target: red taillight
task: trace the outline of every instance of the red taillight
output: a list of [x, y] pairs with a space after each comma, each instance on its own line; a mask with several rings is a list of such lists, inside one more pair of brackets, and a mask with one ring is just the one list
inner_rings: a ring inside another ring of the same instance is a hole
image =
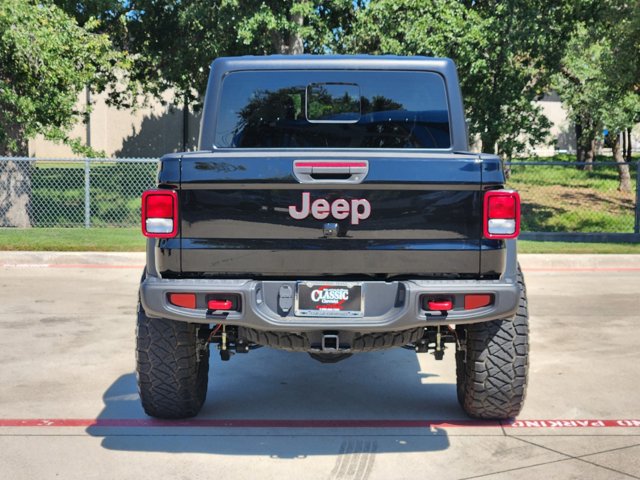
[[151, 194], [146, 196], [147, 203], [146, 214], [148, 218], [173, 218], [173, 197], [166, 195], [161, 195]]
[[511, 219], [516, 217], [516, 199], [512, 196], [504, 196], [493, 196], [488, 203], [488, 215], [489, 219]]
[[178, 202], [177, 193], [172, 190], [149, 190], [142, 193], [142, 231], [145, 236], [153, 238], [170, 238], [176, 236], [178, 227]]
[[209, 300], [208, 303], [208, 308], [211, 310], [218, 311], [223, 310], [230, 310], [234, 308], [233, 302], [230, 300], [226, 300], [217, 299], [213, 300]]
[[489, 294], [470, 294], [464, 296], [464, 309], [468, 310], [485, 307], [491, 305], [493, 302], [493, 295]]
[[519, 235], [520, 225], [520, 198], [518, 193], [514, 191], [502, 190], [493, 190], [485, 193], [484, 202], [484, 219], [483, 223], [484, 237], [490, 239], [506, 239], [515, 238]]
[[174, 305], [180, 307], [192, 309], [196, 309], [196, 295], [193, 293], [169, 293], [169, 302]]
[[427, 300], [427, 309], [431, 311], [447, 311], [452, 310], [453, 306], [453, 302], [450, 300], [443, 299], [441, 300]]

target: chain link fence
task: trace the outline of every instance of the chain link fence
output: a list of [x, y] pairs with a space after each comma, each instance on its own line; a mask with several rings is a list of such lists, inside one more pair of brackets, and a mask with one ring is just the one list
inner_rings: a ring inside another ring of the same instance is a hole
[[155, 186], [158, 160], [145, 158], [131, 159], [52, 159], [10, 158], [0, 158], [0, 227], [133, 227], [139, 225], [140, 211], [140, 198], [143, 191]]
[[[508, 176], [507, 185], [520, 193], [522, 204], [522, 231], [531, 232], [620, 233], [638, 233], [639, 205], [638, 162], [626, 163], [620, 166], [614, 162], [595, 162], [591, 164], [572, 162], [542, 161], [515, 161], [505, 164], [505, 170]], [[621, 185], [620, 169], [628, 175], [628, 183]]]
[[[134, 227], [139, 225], [140, 197], [143, 191], [155, 185], [158, 160], [149, 158], [129, 159], [44, 159], [0, 157], [0, 227]], [[519, 191], [522, 199], [522, 230], [530, 232], [638, 233], [639, 214], [638, 201], [638, 161], [626, 164], [629, 174], [629, 191], [620, 191], [619, 166], [614, 162], [595, 162], [589, 171], [583, 163], [542, 161], [515, 161], [504, 165], [508, 176], [507, 185]]]

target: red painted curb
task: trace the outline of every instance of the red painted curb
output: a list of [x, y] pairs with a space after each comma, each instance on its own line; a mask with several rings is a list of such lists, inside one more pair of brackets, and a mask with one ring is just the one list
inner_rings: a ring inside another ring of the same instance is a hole
[[512, 428], [640, 428], [640, 420], [632, 419], [608, 420], [596, 420], [592, 419], [580, 420], [516, 420], [511, 422], [464, 420], [304, 420], [268, 419], [197, 419], [170, 421], [166, 421], [147, 418], [139, 419], [56, 419], [32, 418], [30, 419], [0, 419], [0, 426], [5, 428], [16, 427], [20, 428], [29, 427], [124, 427], [131, 428], [149, 427], [236, 428], [422, 428], [471, 428], [486, 427], [497, 428], [501, 427]]
[[86, 268], [93, 269], [91, 268], [100, 269], [143, 269], [145, 265], [114, 265], [92, 264], [49, 264], [47, 268], [69, 268], [74, 269]]
[[628, 271], [640, 271], [640, 267], [551, 267], [549, 268], [522, 268], [525, 273], [527, 272], [605, 272]]
[[71, 269], [135, 269], [140, 270], [144, 268], [144, 265], [120, 265], [98, 264], [0, 264], [0, 268], [30, 269], [37, 268], [48, 268]]

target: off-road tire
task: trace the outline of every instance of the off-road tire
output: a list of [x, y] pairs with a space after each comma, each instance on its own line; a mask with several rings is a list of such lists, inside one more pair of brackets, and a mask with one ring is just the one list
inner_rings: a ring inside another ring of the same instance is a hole
[[517, 311], [513, 318], [492, 321], [457, 327], [458, 337], [462, 344], [466, 344], [466, 350], [457, 349], [456, 356], [457, 392], [459, 402], [467, 414], [474, 418], [487, 419], [507, 419], [515, 417], [521, 411], [525, 397], [527, 381], [529, 344], [528, 337], [528, 315], [526, 289], [522, 273], [518, 266], [518, 284], [520, 288], [520, 296]]
[[137, 342], [136, 352], [138, 389], [144, 411], [150, 416], [167, 419], [174, 419], [192, 417], [198, 414], [205, 400], [207, 391], [209, 363], [209, 348], [200, 348], [197, 336], [198, 325], [161, 318], [148, 318], [139, 302], [138, 308], [136, 336]]

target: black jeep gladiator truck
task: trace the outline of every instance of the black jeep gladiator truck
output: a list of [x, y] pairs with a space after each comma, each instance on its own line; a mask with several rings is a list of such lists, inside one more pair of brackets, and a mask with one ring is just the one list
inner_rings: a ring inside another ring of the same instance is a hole
[[327, 364], [358, 353], [397, 347], [432, 353], [440, 361], [448, 344], [455, 349], [458, 400], [466, 413], [475, 418], [505, 419], [518, 415], [524, 402], [528, 365], [528, 318], [525, 284], [517, 262], [516, 241], [519, 232], [520, 202], [518, 193], [504, 188], [505, 178], [499, 157], [470, 152], [462, 101], [455, 65], [450, 59], [415, 57], [336, 56], [221, 57], [213, 62], [204, 104], [198, 151], [165, 155], [160, 162], [157, 188], [142, 194], [142, 231], [147, 238], [147, 264], [140, 287], [137, 327], [137, 380], [145, 413], [159, 418], [183, 418], [198, 414], [207, 393], [210, 344], [216, 345], [223, 361], [261, 346], [306, 353]]

